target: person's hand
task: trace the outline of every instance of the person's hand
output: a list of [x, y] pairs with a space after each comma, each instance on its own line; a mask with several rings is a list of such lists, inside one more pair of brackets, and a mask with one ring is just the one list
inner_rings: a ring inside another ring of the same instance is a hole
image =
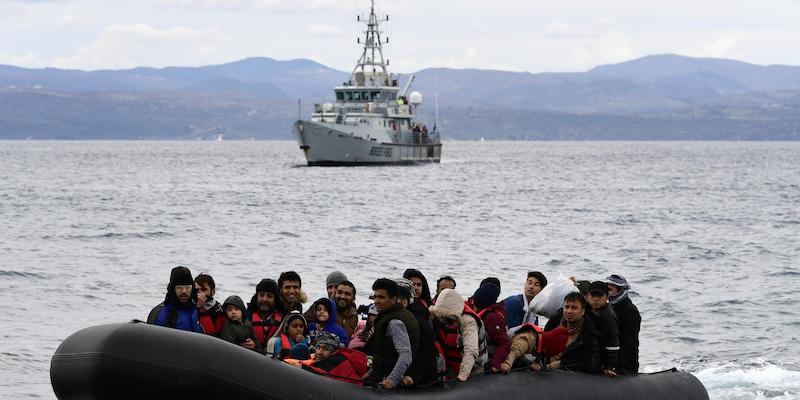
[[617, 377], [617, 373], [614, 371], [610, 369], [606, 369], [603, 372], [606, 376], [611, 377]]
[[499, 371], [503, 373], [507, 374], [509, 373], [511, 369], [511, 365], [505, 362], [503, 362], [500, 367]]
[[390, 380], [385, 378], [383, 381], [381, 381], [379, 385], [383, 387], [385, 389], [390, 390], [394, 388], [395, 386], [395, 384]]
[[554, 361], [553, 361], [547, 365], [547, 369], [558, 369], [560, 366], [560, 360], [556, 360]]
[[459, 374], [459, 376], [457, 378], [458, 381], [463, 382], [464, 382], [468, 380], [469, 376], [463, 376]]
[[300, 368], [302, 367], [302, 365], [299, 360], [291, 359], [288, 359], [284, 360], [287, 364]]
[[304, 340], [305, 337], [301, 334], [299, 334], [295, 336], [295, 342], [298, 343]]
[[254, 341], [252, 339], [248, 338], [240, 345], [243, 347], [249, 349], [255, 349], [256, 345]]
[[537, 372], [542, 370], [542, 365], [538, 362], [533, 362], [530, 366], [529, 368], [533, 371]]
[[405, 376], [402, 381], [402, 385], [405, 386], [410, 386], [414, 385], [414, 379], [409, 376]]

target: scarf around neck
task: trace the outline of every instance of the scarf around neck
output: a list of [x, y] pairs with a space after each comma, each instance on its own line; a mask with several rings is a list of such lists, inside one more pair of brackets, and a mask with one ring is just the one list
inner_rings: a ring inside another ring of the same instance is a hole
[[627, 298], [628, 298], [629, 292], [629, 288], [626, 288], [619, 292], [617, 296], [613, 297], [610, 298], [610, 302], [613, 306], [614, 305], [619, 303]]

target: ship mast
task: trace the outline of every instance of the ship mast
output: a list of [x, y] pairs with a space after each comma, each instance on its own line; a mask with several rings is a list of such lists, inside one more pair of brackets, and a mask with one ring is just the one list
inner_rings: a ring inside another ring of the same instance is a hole
[[[374, 0], [371, 0], [371, 12], [366, 22], [367, 28], [363, 51], [353, 71], [351, 78], [351, 82], [355, 81], [356, 86], [360, 83], [356, 73], [361, 71], [361, 76], [366, 77], [379, 78], [377, 80], [379, 84], [388, 86], [390, 76], [387, 68], [388, 60], [384, 60], [382, 45], [388, 43], [388, 36], [385, 40], [381, 38], [380, 21], [375, 13]], [[388, 14], [384, 19], [388, 22]], [[357, 20], [362, 21], [361, 16]], [[377, 69], [381, 70], [380, 74]]]

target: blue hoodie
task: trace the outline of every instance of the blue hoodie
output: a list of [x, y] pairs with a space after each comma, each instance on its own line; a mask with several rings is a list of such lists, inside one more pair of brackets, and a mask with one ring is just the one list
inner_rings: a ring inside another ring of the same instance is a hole
[[[345, 330], [336, 323], [337, 318], [336, 305], [330, 298], [322, 298], [314, 302], [311, 309], [313, 310], [314, 318], [316, 318], [316, 309], [318, 305], [324, 302], [329, 312], [329, 317], [324, 326], [322, 331], [328, 332], [337, 335], [343, 348], [347, 348], [349, 341], [348, 335]], [[317, 322], [314, 321], [309, 324], [309, 330], [312, 343], [317, 333]]]

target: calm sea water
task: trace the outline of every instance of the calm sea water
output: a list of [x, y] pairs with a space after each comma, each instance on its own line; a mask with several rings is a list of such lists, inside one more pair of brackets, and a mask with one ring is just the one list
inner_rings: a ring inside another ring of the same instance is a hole
[[420, 268], [432, 280], [445, 273], [457, 276], [459, 292], [470, 294], [485, 275], [500, 277], [504, 296], [520, 291], [527, 270], [540, 270], [553, 279], [560, 273], [594, 280], [615, 272], [626, 276], [634, 288], [633, 298], [642, 313], [641, 362], [647, 372], [675, 366], [696, 373], [715, 399], [800, 399], [800, 157], [800, 143], [741, 143], [447, 142], [441, 165], [414, 167], [307, 168], [295, 143], [287, 142], [0, 142], [0, 289], [7, 307], [0, 315], [0, 399], [54, 398], [49, 382], [49, 360], [62, 339], [85, 326], [145, 318], [150, 308], [162, 300], [170, 268], [179, 264], [214, 275], [218, 283], [218, 298], [236, 294], [248, 299], [260, 279], [291, 269], [299, 271], [311, 299], [323, 294], [325, 274], [335, 269], [344, 270], [360, 289], [358, 300], [364, 304], [371, 281], [381, 276], [398, 276], [407, 267]]

